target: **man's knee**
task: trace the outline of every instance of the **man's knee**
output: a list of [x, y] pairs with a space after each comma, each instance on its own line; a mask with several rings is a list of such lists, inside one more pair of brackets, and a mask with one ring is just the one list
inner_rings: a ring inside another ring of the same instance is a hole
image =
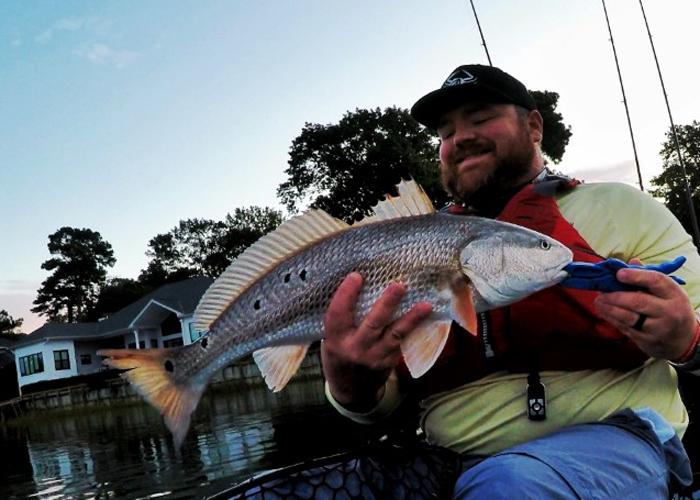
[[463, 473], [456, 483], [454, 495], [454, 499], [480, 499], [487, 498], [495, 500], [504, 499], [512, 500], [516, 499], [537, 499], [546, 498], [577, 499], [578, 497], [563, 477], [545, 463], [530, 455], [518, 453], [506, 453], [488, 458]]

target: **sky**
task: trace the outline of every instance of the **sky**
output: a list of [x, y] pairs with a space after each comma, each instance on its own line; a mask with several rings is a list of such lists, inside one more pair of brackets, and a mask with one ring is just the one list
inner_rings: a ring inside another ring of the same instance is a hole
[[[282, 209], [276, 197], [277, 186], [285, 181], [289, 148], [306, 123], [335, 124], [349, 111], [395, 106], [408, 109], [421, 96], [439, 87], [453, 69], [467, 63], [489, 64], [469, 0], [184, 0], [172, 1], [4, 0], [0, 7], [0, 309], [25, 320], [22, 329], [27, 334], [45, 323], [29, 310], [47, 273], [40, 265], [49, 259], [48, 236], [64, 226], [95, 230], [113, 247], [116, 263], [109, 276], [135, 279], [147, 264], [148, 240], [190, 218], [222, 220], [236, 209], [256, 206]], [[558, 110], [574, 132], [558, 170], [588, 182], [619, 181], [639, 186], [631, 135], [602, 2], [593, 0], [473, 0], [492, 63], [521, 80], [529, 89], [554, 91], [560, 95]], [[663, 169], [659, 152], [671, 124], [639, 1], [634, 0], [606, 0], [644, 187]], [[700, 2], [693, 0], [645, 0], [644, 7], [674, 121], [678, 126], [700, 120], [697, 24], [700, 17]]]

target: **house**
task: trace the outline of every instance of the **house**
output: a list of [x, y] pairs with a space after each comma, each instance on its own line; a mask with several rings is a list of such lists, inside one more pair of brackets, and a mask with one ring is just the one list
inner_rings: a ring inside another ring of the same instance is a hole
[[193, 328], [193, 314], [200, 299], [214, 280], [206, 277], [195, 277], [187, 280], [165, 285], [119, 311], [97, 322], [89, 323], [48, 323], [16, 342], [10, 347], [14, 354], [17, 377], [20, 393], [31, 385], [49, 381], [97, 373], [105, 369], [96, 351], [105, 348], [127, 348], [134, 349], [172, 347], [192, 343], [203, 334]]

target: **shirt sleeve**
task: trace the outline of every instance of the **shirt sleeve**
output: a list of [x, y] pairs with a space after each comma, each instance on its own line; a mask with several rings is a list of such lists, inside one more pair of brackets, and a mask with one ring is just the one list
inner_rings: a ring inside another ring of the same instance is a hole
[[389, 416], [400, 404], [403, 398], [399, 385], [398, 379], [394, 371], [386, 382], [384, 395], [376, 407], [369, 412], [365, 413], [359, 413], [348, 410], [335, 400], [331, 393], [328, 382], [325, 383], [325, 395], [331, 405], [342, 415], [356, 422], [363, 424], [373, 424], [379, 422]]
[[620, 183], [593, 183], [581, 185], [558, 198], [557, 203], [563, 215], [598, 254], [605, 258], [613, 257], [628, 262], [633, 258], [638, 258], [645, 264], [658, 264], [672, 260], [680, 256], [685, 256], [687, 260], [674, 274], [687, 282], [683, 287], [698, 315], [700, 312], [700, 257], [691, 237], [672, 213], [661, 203], [648, 194], [628, 185]]

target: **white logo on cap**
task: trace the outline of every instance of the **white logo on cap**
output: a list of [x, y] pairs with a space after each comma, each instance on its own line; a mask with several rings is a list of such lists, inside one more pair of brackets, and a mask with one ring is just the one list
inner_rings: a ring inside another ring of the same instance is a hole
[[443, 84], [443, 88], [448, 87], [470, 83], [476, 82], [477, 78], [473, 75], [464, 69], [460, 68], [452, 73]]

